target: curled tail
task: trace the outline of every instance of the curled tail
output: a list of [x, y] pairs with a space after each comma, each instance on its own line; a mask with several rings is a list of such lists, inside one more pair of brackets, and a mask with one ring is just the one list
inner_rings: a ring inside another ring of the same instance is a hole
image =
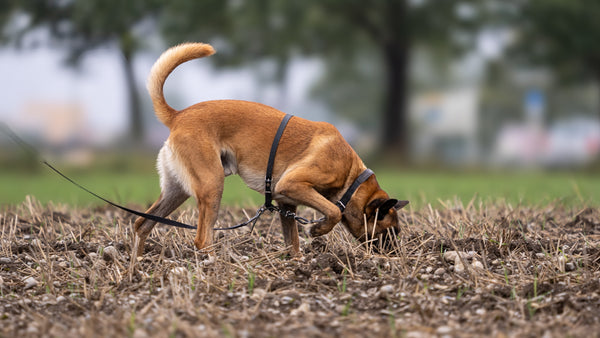
[[193, 59], [200, 58], [216, 53], [211, 45], [202, 43], [184, 43], [173, 47], [164, 52], [156, 62], [151, 69], [147, 84], [147, 88], [151, 97], [156, 115], [159, 120], [169, 128], [174, 116], [177, 111], [166, 103], [163, 91], [164, 83], [169, 74], [178, 66], [183, 63]]

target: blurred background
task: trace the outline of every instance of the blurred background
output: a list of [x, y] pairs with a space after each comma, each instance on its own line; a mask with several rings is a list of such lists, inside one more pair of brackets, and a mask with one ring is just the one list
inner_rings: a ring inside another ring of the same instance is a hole
[[[518, 189], [535, 178], [541, 180], [527, 191], [548, 189], [555, 184], [564, 187], [532, 201], [570, 198], [578, 202], [597, 203], [598, 171], [600, 160], [600, 2], [596, 0], [297, 0], [201, 0], [1, 0], [0, 5], [0, 59], [1, 89], [0, 120], [89, 185], [121, 200], [147, 203], [159, 193], [156, 175], [152, 172], [155, 155], [169, 133], [155, 118], [144, 82], [154, 61], [167, 47], [186, 41], [210, 42], [216, 49], [217, 55], [180, 66], [165, 83], [166, 101], [179, 110], [199, 101], [230, 98], [257, 101], [304, 118], [332, 122], [369, 165], [382, 168], [382, 178], [399, 193], [424, 201], [458, 195], [462, 200], [486, 193], [522, 201], [530, 193]], [[53, 200], [77, 203], [89, 201], [47, 173], [4, 135], [0, 135], [1, 184], [0, 203], [16, 203], [29, 193], [45, 201]], [[233, 182], [225, 201], [261, 201], [238, 192], [243, 185]], [[498, 188], [486, 190], [496, 180]]]

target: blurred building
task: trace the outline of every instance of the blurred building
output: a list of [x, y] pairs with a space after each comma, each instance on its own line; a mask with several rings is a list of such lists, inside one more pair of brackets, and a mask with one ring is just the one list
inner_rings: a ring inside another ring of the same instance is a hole
[[15, 120], [15, 127], [33, 137], [44, 141], [44, 143], [52, 147], [59, 148], [68, 147], [69, 145], [87, 141], [87, 128], [85, 124], [84, 113], [83, 107], [79, 104], [72, 102], [33, 101], [26, 104], [23, 109], [19, 114], [19, 118]]
[[454, 164], [475, 163], [478, 159], [479, 149], [477, 137], [478, 133], [478, 104], [479, 100], [478, 89], [473, 86], [440, 91], [431, 91], [418, 94], [413, 98], [410, 112], [412, 121], [416, 126], [413, 136], [413, 152], [417, 161], [427, 161], [442, 162], [448, 164]]
[[27, 140], [31, 141], [61, 157], [62, 160], [75, 164], [83, 165], [91, 162], [93, 155], [89, 147], [93, 142], [92, 132], [86, 122], [84, 109], [82, 105], [76, 102], [58, 101], [32, 101], [25, 104], [22, 111], [18, 113], [18, 118], [14, 118], [14, 127], [18, 132], [23, 134]]

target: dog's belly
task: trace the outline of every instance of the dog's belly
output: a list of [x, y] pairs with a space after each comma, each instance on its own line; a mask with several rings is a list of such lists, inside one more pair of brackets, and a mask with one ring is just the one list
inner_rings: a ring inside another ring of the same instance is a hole
[[248, 187], [260, 193], [264, 194], [265, 188], [265, 172], [260, 172], [254, 171], [250, 169], [239, 168], [239, 175]]
[[[264, 195], [265, 189], [265, 173], [256, 171], [249, 169], [239, 168], [238, 174], [249, 188], [258, 192]], [[283, 195], [277, 193], [273, 191], [273, 199], [279, 202], [296, 205], [296, 203], [292, 200]], [[277, 181], [273, 181], [272, 188], [274, 191]]]

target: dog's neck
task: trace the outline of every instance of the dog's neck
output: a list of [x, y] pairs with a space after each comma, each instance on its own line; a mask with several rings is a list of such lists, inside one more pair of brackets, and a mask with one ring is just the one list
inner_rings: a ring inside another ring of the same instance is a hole
[[[381, 189], [376, 179], [375, 175], [370, 176], [355, 192], [342, 215], [342, 222], [351, 233], [357, 238], [361, 237], [364, 233], [364, 215], [365, 211], [362, 206], [366, 206], [375, 199], [388, 199], [389, 197], [387, 193]], [[351, 227], [351, 224], [361, 224], [361, 226], [356, 228]]]

